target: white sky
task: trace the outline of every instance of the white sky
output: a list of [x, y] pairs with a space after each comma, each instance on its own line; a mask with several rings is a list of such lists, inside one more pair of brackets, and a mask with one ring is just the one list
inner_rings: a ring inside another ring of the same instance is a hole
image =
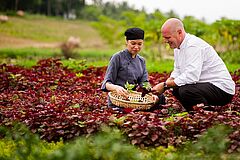
[[[127, 1], [129, 5], [129, 6], [133, 6], [137, 9], [141, 9], [143, 6], [148, 13], [152, 12], [156, 9], [158, 9], [162, 12], [164, 13], [168, 12], [172, 10], [178, 15], [182, 18], [187, 15], [192, 16], [193, 16], [198, 19], [200, 19], [205, 18], [206, 22], [211, 23], [215, 21], [224, 17], [231, 19], [240, 20], [240, 0], [103, 0], [103, 2], [109, 1], [118, 2]], [[87, 3], [92, 1], [90, 0], [86, 0]]]

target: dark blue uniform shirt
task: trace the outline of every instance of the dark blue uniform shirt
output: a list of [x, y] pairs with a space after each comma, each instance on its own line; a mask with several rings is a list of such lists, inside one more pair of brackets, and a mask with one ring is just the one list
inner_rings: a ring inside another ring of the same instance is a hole
[[[101, 89], [104, 91], [108, 91], [106, 88], [106, 84], [107, 82], [124, 87], [125, 89], [124, 85], [128, 82], [130, 84], [135, 84], [136, 82], [140, 85], [143, 81], [144, 82], [148, 81], [148, 75], [144, 58], [137, 54], [135, 58], [132, 58], [132, 56], [128, 51], [127, 49], [124, 50], [114, 54], [111, 58], [106, 72], [104, 80], [102, 83]], [[108, 105], [112, 107], [112, 104], [108, 98]]]

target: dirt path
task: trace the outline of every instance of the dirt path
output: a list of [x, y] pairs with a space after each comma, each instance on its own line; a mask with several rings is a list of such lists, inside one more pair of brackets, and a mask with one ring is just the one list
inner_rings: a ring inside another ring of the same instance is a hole
[[[4, 36], [0, 34], [0, 48], [23, 48], [27, 47], [42, 48], [58, 48], [61, 44], [63, 42], [50, 42], [48, 43], [44, 42], [40, 42], [32, 40], [21, 38], [12, 37], [8, 36]], [[84, 43], [85, 42], [81, 42], [81, 48], [84, 49], [88, 49], [90, 48], [95, 49], [93, 48], [102, 49], [106, 49], [107, 47], [108, 46], [101, 41], [89, 41], [89, 40]]]
[[39, 42], [31, 40], [20, 38], [5, 36], [0, 35], [0, 48], [21, 48], [28, 47], [45, 48], [54, 48], [59, 46], [61, 44], [57, 42], [55, 43], [47, 43]]

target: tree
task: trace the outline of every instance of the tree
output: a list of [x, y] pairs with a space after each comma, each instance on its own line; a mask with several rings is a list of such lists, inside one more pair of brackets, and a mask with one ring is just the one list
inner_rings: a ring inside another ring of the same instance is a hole
[[17, 12], [18, 8], [18, 4], [19, 0], [15, 0], [15, 9]]
[[51, 14], [51, 0], [47, 0], [47, 15], [50, 16]]

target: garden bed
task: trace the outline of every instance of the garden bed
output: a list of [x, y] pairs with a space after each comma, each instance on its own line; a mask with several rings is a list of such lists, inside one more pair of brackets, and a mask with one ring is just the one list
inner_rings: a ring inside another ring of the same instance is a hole
[[[54, 59], [46, 59], [38, 62], [38, 64], [29, 69], [18, 66], [8, 65], [4, 64], [0, 65], [0, 125], [7, 126], [11, 126], [16, 121], [26, 124], [33, 133], [38, 133], [42, 139], [49, 141], [69, 140], [82, 135], [90, 135], [99, 131], [102, 125], [114, 126], [119, 128], [128, 138], [131, 143], [142, 148], [173, 145], [179, 146], [188, 140], [194, 140], [202, 133], [214, 125], [219, 124], [224, 124], [229, 126], [233, 129], [229, 136], [230, 140], [229, 153], [240, 150], [240, 70], [231, 73], [232, 77], [236, 84], [236, 93], [231, 103], [223, 107], [215, 106], [212, 112], [195, 107], [195, 111], [190, 114], [187, 113], [176, 99], [172, 95], [171, 91], [167, 91], [165, 94], [167, 98], [167, 104], [158, 109], [149, 111], [135, 111], [132, 109], [125, 109], [121, 112], [115, 111], [106, 107], [107, 103], [107, 93], [101, 91], [100, 87], [103, 80], [106, 67], [90, 67], [84, 70], [76, 72], [69, 69], [63, 66], [60, 60]], [[150, 84], [154, 85], [161, 81], [165, 81], [169, 75], [168, 73], [149, 73]]]

